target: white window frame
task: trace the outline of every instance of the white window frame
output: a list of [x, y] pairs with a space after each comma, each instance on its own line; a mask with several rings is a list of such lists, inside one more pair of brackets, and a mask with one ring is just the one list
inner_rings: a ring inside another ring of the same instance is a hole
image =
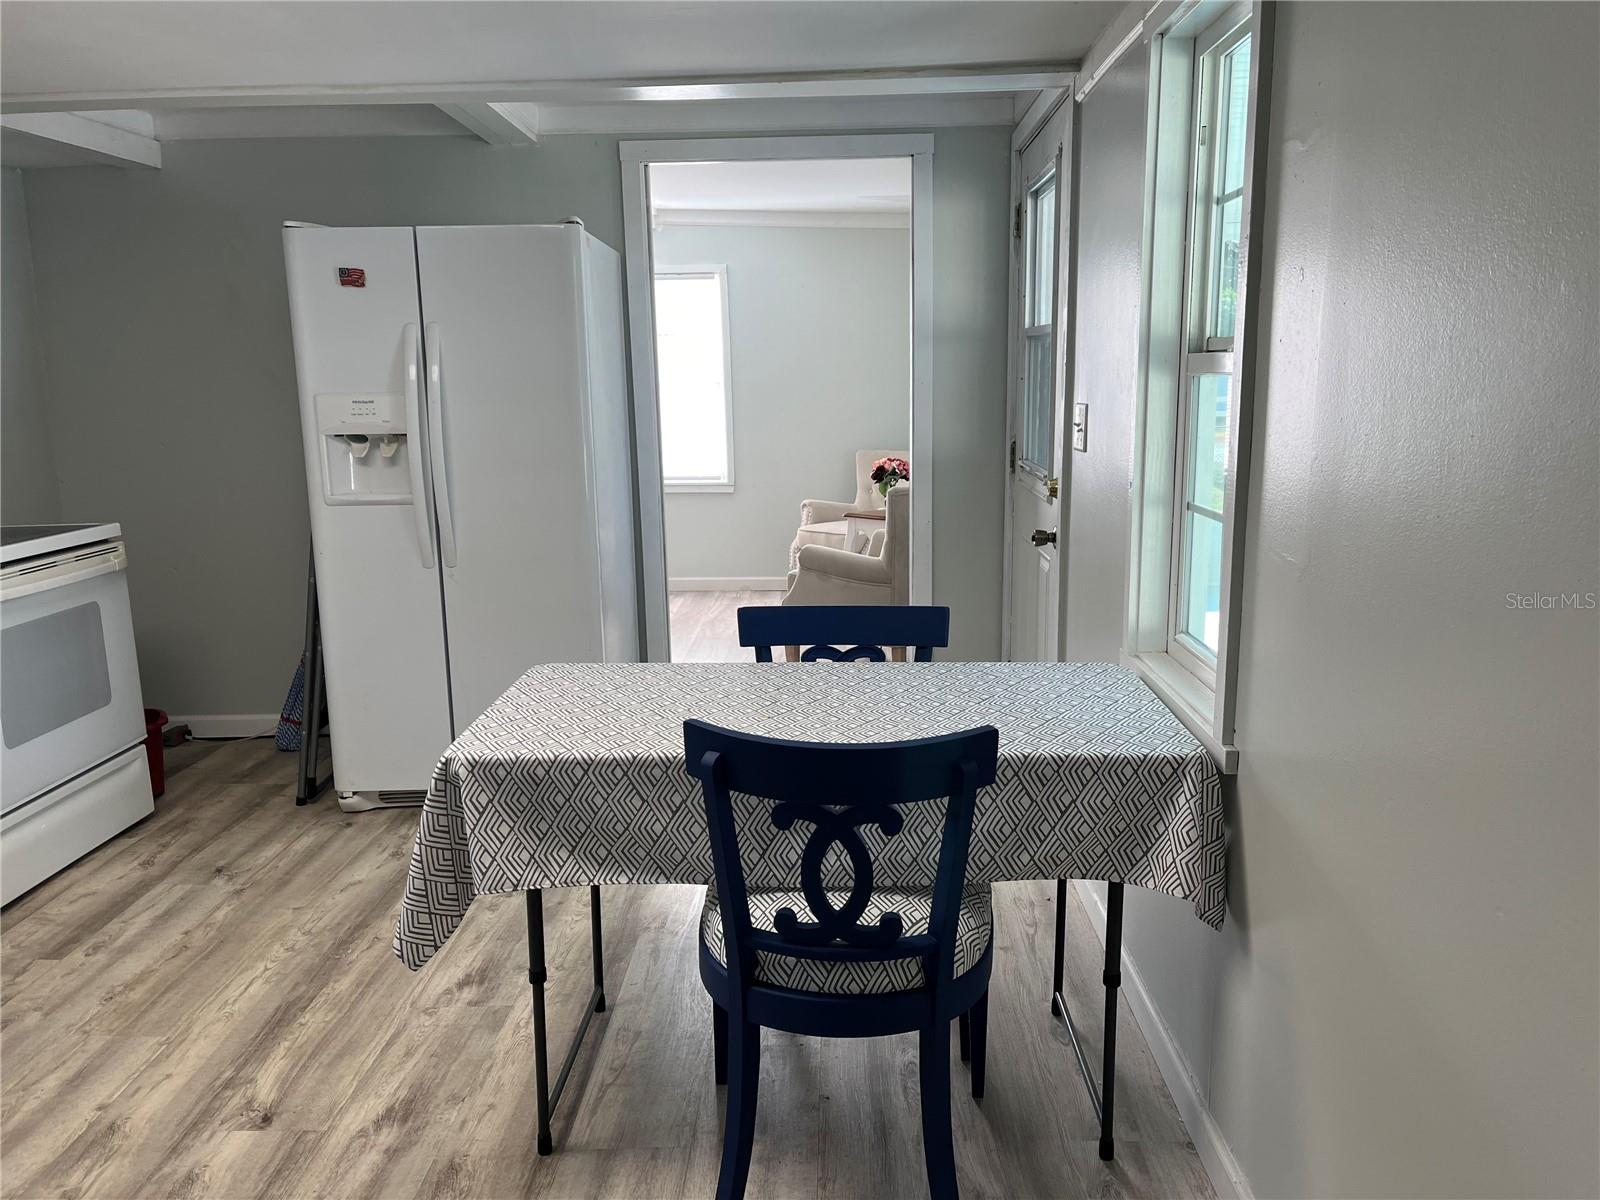
[[[1238, 769], [1234, 743], [1243, 543], [1255, 380], [1254, 348], [1259, 317], [1261, 196], [1265, 161], [1266, 103], [1271, 84], [1272, 4], [1205, 0], [1170, 6], [1152, 40], [1144, 223], [1143, 276], [1128, 602], [1123, 654], [1230, 774]], [[1200, 81], [1196, 65], [1208, 50], [1231, 47], [1245, 23], [1252, 39], [1234, 337], [1208, 338], [1207, 272], [1197, 266], [1210, 251], [1209, 208], [1194, 203], [1201, 163], [1192, 152]], [[1186, 459], [1192, 379], [1208, 372], [1229, 374], [1232, 392], [1224, 498], [1218, 649], [1214, 659], [1179, 633]], [[1206, 227], [1191, 227], [1197, 215]]]
[[732, 493], [735, 489], [735, 457], [731, 327], [726, 264], [678, 265], [653, 268], [652, 283], [659, 278], [701, 278], [714, 277], [718, 283], [721, 309], [723, 364], [723, 401], [726, 435], [725, 471], [718, 477], [689, 477], [677, 478], [667, 475], [663, 466], [662, 485], [664, 491], [670, 493]]
[[[1229, 379], [1231, 407], [1238, 402], [1233, 353], [1234, 335], [1213, 338], [1209, 332], [1212, 314], [1210, 292], [1215, 217], [1220, 198], [1216, 193], [1222, 134], [1213, 119], [1222, 100], [1218, 85], [1220, 60], [1250, 32], [1248, 10], [1235, 5], [1194, 39], [1191, 73], [1193, 77], [1188, 121], [1191, 132], [1187, 144], [1191, 159], [1187, 173], [1190, 180], [1184, 254], [1182, 367], [1177, 379], [1174, 472], [1167, 652], [1208, 688], [1215, 689], [1216, 661], [1210, 648], [1195, 640], [1185, 628], [1188, 574], [1188, 531], [1190, 471], [1193, 452], [1190, 440], [1194, 387], [1200, 376], [1225, 375]], [[1202, 510], [1225, 526], [1226, 514]], [[1200, 139], [1197, 129], [1205, 129], [1209, 136]]]

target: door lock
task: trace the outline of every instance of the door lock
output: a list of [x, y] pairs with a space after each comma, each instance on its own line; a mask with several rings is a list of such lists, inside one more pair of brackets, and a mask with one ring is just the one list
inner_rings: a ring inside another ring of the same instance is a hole
[[1055, 530], [1036, 529], [1032, 532], [1030, 540], [1035, 547], [1040, 547], [1057, 544], [1057, 534]]

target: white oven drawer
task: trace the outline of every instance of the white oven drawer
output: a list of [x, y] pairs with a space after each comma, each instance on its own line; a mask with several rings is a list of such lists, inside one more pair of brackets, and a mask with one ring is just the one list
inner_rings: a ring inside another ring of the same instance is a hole
[[0, 818], [0, 904], [6, 904], [91, 851], [111, 837], [154, 811], [147, 759], [142, 746], [136, 746]]
[[145, 737], [143, 706], [121, 543], [110, 543], [105, 554], [90, 554], [30, 576], [8, 568], [0, 595], [0, 767], [0, 811], [9, 812], [30, 799], [103, 762]]

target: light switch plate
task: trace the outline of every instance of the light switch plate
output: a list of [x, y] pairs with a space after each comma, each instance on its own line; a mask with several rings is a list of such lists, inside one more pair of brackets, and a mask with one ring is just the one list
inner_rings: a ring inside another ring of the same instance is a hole
[[1075, 403], [1073, 407], [1073, 450], [1086, 453], [1087, 447], [1087, 403]]

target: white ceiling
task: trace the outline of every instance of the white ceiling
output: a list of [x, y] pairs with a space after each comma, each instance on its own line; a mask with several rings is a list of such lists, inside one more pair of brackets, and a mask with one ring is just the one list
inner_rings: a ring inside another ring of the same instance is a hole
[[658, 211], [687, 210], [709, 211], [898, 213], [909, 211], [911, 196], [910, 158], [875, 159], [654, 164], [650, 169], [651, 206]]
[[[212, 138], [444, 135], [522, 146], [550, 134], [698, 135], [1013, 125], [1044, 88], [1058, 88], [1122, 6], [1115, 0], [689, 0], [413, 0], [130, 0], [118, 3], [3, 0], [0, 11], [0, 166], [159, 165], [160, 143]], [[98, 128], [120, 110], [143, 121], [143, 131], [129, 138]], [[28, 114], [50, 114], [49, 123], [19, 132]]]
[[178, 99], [186, 91], [505, 83], [518, 81], [631, 80], [751, 74], [1066, 62], [1079, 58], [1121, 5], [1083, 0], [1034, 3], [819, 0], [690, 2], [444, 2], [384, 3], [266, 0], [131, 0], [125, 3], [62, 3], [51, 0], [7, 0], [0, 8], [0, 72], [6, 100], [58, 101], [61, 108], [85, 108], [96, 98], [123, 108], [149, 93]]

